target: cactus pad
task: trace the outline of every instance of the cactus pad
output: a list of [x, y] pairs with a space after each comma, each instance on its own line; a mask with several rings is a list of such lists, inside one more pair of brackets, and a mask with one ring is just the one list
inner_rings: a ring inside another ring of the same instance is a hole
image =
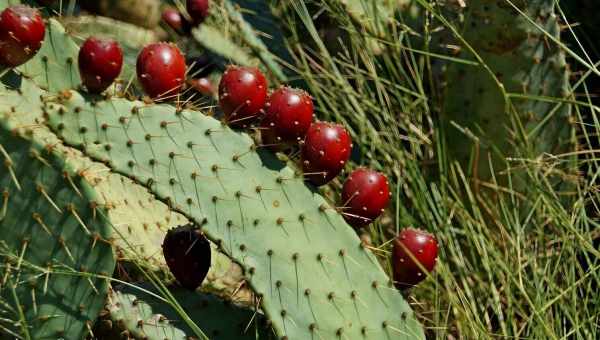
[[57, 155], [49, 151], [51, 147], [28, 140], [28, 129], [18, 129], [11, 119], [4, 117], [0, 122], [0, 151], [3, 164], [0, 179], [0, 190], [2, 194], [0, 205], [0, 226], [3, 231], [0, 237], [0, 255], [2, 259], [0, 274], [3, 278], [1, 292], [3, 299], [9, 303], [14, 314], [10, 316], [16, 321], [14, 332], [33, 339], [82, 338], [89, 330], [104, 301], [108, 287], [107, 281], [97, 275], [111, 276], [116, 261], [109, 240], [111, 232], [110, 226], [104, 218], [106, 212], [97, 203], [97, 194], [85, 179], [81, 178]]
[[[495, 170], [505, 170], [505, 157], [536, 157], [545, 152], [554, 153], [566, 144], [570, 138], [568, 118], [570, 109], [568, 104], [558, 105], [552, 102], [531, 98], [512, 98], [511, 105], [507, 106], [501, 91], [489, 73], [482, 67], [477, 68], [469, 65], [454, 64], [448, 72], [445, 117], [447, 125], [451, 121], [468, 128], [480, 139], [479, 159], [474, 159], [479, 177], [488, 180], [491, 175], [487, 154], [492, 154]], [[568, 72], [563, 51], [508, 4], [492, 0], [469, 1], [469, 10], [465, 24], [464, 37], [479, 54], [502, 84], [505, 91], [519, 95], [553, 98], [564, 98], [568, 93]], [[532, 18], [551, 35], [559, 38], [559, 24], [554, 12], [554, 0], [529, 1], [525, 8], [522, 1], [515, 2]], [[469, 164], [474, 148], [471, 140], [452, 126], [448, 125], [447, 143], [450, 153], [464, 165]], [[516, 150], [527, 150], [528, 154], [519, 154]], [[464, 52], [463, 58], [469, 58], [469, 52]]]
[[374, 256], [363, 246], [354, 232], [325, 200], [305, 186], [302, 176], [287, 168], [270, 153], [257, 150], [250, 137], [231, 130], [220, 122], [198, 112], [178, 110], [168, 105], [152, 105], [115, 98], [105, 101], [92, 101], [75, 92], [70, 92], [48, 109], [49, 123], [64, 141], [81, 149], [92, 158], [104, 162], [112, 169], [144, 184], [163, 201], [201, 226], [208, 237], [245, 269], [248, 282], [260, 299], [262, 307], [279, 335], [293, 339], [349, 337], [373, 339], [405, 339], [423, 338], [422, 330], [409, 306], [393, 287]]
[[[144, 284], [139, 287], [156, 295], [151, 295], [135, 287], [123, 286], [110, 292], [105, 308], [103, 325], [99, 327], [102, 334], [99, 338], [109, 338], [113, 334], [126, 335], [135, 339], [160, 340], [186, 340], [196, 335], [186, 324], [172, 307], [165, 301], [158, 299], [156, 293], [149, 285]], [[207, 294], [201, 294], [181, 289], [174, 288], [169, 291], [181, 305], [186, 313], [209, 338], [215, 340], [256, 339], [255, 331], [260, 335], [259, 339], [269, 339], [267, 330], [264, 326], [264, 318], [259, 314], [255, 315], [254, 311], [240, 307]]]
[[77, 88], [81, 83], [77, 64], [78, 46], [69, 38], [67, 33], [60, 23], [54, 19], [50, 19], [46, 26], [46, 36], [41, 48], [32, 60], [17, 68], [24, 76], [34, 81], [39, 87], [50, 92], [58, 92], [67, 89]]

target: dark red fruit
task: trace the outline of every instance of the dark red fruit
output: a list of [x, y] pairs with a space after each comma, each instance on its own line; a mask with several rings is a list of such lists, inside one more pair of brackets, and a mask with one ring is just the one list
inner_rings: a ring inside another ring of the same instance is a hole
[[179, 32], [182, 31], [183, 19], [180, 13], [180, 12], [175, 9], [171, 8], [168, 8], [163, 11], [161, 16], [162, 20], [174, 30]]
[[359, 168], [352, 172], [343, 185], [342, 196], [342, 201], [344, 202], [343, 211], [343, 215], [346, 221], [351, 225], [355, 227], [362, 227], [367, 225], [373, 221], [382, 214], [390, 199], [390, 194], [388, 181], [385, 175], [376, 171], [364, 168]]
[[352, 146], [351, 138], [345, 128], [341, 125], [325, 122], [315, 122], [310, 127], [308, 131], [302, 147], [302, 159], [304, 174], [307, 179], [315, 185], [319, 186], [328, 182], [337, 176], [341, 171], [349, 158]]
[[264, 144], [277, 144], [301, 141], [305, 137], [313, 119], [313, 103], [309, 94], [302, 90], [286, 87], [281, 87], [270, 95], [265, 106], [265, 115], [261, 124], [263, 128], [261, 132]]
[[209, 0], [187, 0], [186, 2], [187, 6], [186, 7], [188, 13], [192, 19], [193, 25], [197, 25], [203, 22], [209, 14]]
[[188, 84], [198, 92], [203, 95], [206, 96], [212, 96], [215, 94], [216, 90], [213, 85], [211, 81], [207, 78], [199, 78], [197, 79], [192, 79], [188, 80]]
[[178, 33], [182, 33], [186, 34], [190, 32], [191, 28], [190, 24], [186, 18], [182, 16], [180, 12], [175, 9], [171, 8], [166, 8], [163, 12], [161, 17], [164, 22], [170, 27]]
[[174, 96], [179, 93], [184, 82], [186, 69], [185, 60], [178, 47], [172, 44], [166, 43], [153, 43], [145, 47], [140, 53], [138, 57], [136, 67], [138, 78], [145, 92], [151, 97], [155, 99], [163, 99]]
[[94, 93], [100, 93], [110, 86], [120, 73], [123, 61], [123, 53], [121, 48], [115, 40], [89, 37], [83, 44], [79, 52], [78, 60], [79, 64], [80, 75], [83, 83], [89, 92]]
[[[397, 287], [403, 289], [415, 285], [427, 277], [425, 272], [421, 270], [419, 264], [428, 272], [432, 272], [437, 261], [438, 245], [434, 236], [424, 231], [412, 228], [408, 228], [401, 231], [394, 241], [392, 258], [393, 264], [394, 278]], [[416, 261], [413, 260], [413, 256]]]
[[168, 231], [162, 245], [163, 253], [168, 266], [180, 285], [188, 289], [193, 290], [200, 286], [207, 274], [211, 264], [211, 256], [210, 243], [192, 223], [186, 225], [177, 227]]
[[257, 68], [253, 67], [229, 66], [224, 73], [219, 84], [219, 99], [221, 108], [225, 115], [230, 126], [245, 128], [261, 116], [267, 97], [267, 81], [265, 77]]
[[45, 36], [45, 25], [39, 11], [28, 6], [22, 5], [15, 5], [5, 9], [0, 15], [0, 65], [11, 67], [16, 67], [28, 61], [37, 53], [40, 48]]

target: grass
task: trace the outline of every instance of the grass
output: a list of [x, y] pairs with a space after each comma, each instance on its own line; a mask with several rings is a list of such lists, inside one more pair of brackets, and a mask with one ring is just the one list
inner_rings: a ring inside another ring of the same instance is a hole
[[[392, 25], [379, 25], [372, 22], [362, 25], [337, 1], [293, 1], [284, 7], [286, 27], [298, 77], [315, 98], [320, 119], [342, 122], [349, 127], [359, 151], [354, 163], [375, 167], [387, 173], [395, 188], [395, 223], [380, 223], [369, 230], [370, 238], [384, 262], [388, 259], [390, 240], [401, 228], [415, 224], [436, 234], [440, 242], [440, 262], [431, 278], [406, 294], [433, 339], [466, 338], [592, 339], [600, 337], [600, 299], [597, 294], [600, 277], [597, 179], [599, 170], [596, 152], [599, 125], [594, 97], [587, 89], [589, 78], [596, 76], [597, 67], [580, 44], [568, 46], [535, 24], [550, 44], [557, 44], [579, 71], [570, 93], [561, 99], [514, 93], [503, 93], [509, 109], [516, 100], [546, 101], [560, 105], [570, 104], [577, 141], [559, 155], [527, 155], [527, 150], [515, 149], [513, 154], [505, 154], [506, 168], [490, 161], [490, 166], [504, 179], [477, 180], [469, 164], [461, 164], [452, 159], [444, 139], [453, 127], [461, 130], [476, 143], [498, 143], [456, 124], [449, 127], [441, 123], [443, 93], [439, 89], [440, 64], [463, 63], [486, 70], [499, 86], [501, 81], [454, 25], [455, 19], [428, 1], [418, 0], [421, 10], [419, 18], [396, 17]], [[436, 44], [453, 35], [453, 41], [471, 51], [470, 61], [456, 56], [454, 45], [447, 44], [440, 49]], [[578, 41], [572, 29], [564, 29], [563, 40]], [[513, 183], [520, 180], [527, 183], [527, 193], [521, 193]], [[338, 39], [321, 40], [333, 31]], [[569, 185], [556, 186], [557, 177]], [[527, 22], [535, 23], [535, 18], [525, 17]], [[527, 16], [519, 8], [517, 15]], [[473, 154], [471, 158], [488, 156]], [[506, 6], [516, 6], [507, 0]], [[371, 26], [379, 27], [375, 34]]]

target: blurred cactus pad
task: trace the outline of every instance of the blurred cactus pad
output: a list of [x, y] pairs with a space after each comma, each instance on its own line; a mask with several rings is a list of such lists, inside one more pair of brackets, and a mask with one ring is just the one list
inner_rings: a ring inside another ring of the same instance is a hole
[[[165, 339], [396, 340], [525, 338], [536, 339], [600, 339], [598, 291], [600, 280], [599, 174], [598, 59], [597, 42], [577, 38], [582, 29], [595, 31], [591, 17], [553, 0], [372, 1], [368, 0], [218, 0], [36, 1], [0, 0], [0, 57], [17, 54], [27, 60], [19, 65], [0, 65], [0, 339]], [[269, 96], [283, 85], [301, 89], [314, 122], [337, 123], [353, 142], [343, 150], [350, 158], [331, 158], [342, 173], [318, 188], [309, 182], [307, 149], [328, 162], [330, 155], [303, 137], [267, 141], [269, 130], [281, 122], [298, 125], [293, 94], [273, 107]], [[96, 79], [101, 82], [103, 39], [116, 40], [123, 63], [119, 76], [100, 94], [91, 94], [80, 78], [79, 48], [90, 36], [99, 39], [91, 56]], [[382, 187], [375, 193], [345, 192], [349, 174], [360, 168], [377, 171]], [[402, 249], [401, 230], [421, 229], [428, 238], [427, 269], [419, 262], [424, 250]], [[347, 221], [369, 210], [350, 202], [356, 197], [387, 196], [365, 225], [351, 227]], [[250, 125], [227, 120], [236, 115], [221, 108], [225, 98], [248, 107], [263, 99]], [[230, 64], [253, 70], [245, 75], [264, 75], [267, 83], [248, 90], [255, 79], [230, 79], [226, 87], [219, 81]], [[43, 18], [45, 39], [38, 46], [29, 21], [37, 12]], [[208, 268], [204, 281], [182, 287], [182, 276]], [[187, 234], [177, 250], [163, 241], [183, 226]], [[409, 271], [418, 284], [404, 286], [395, 274]], [[142, 85], [151, 82], [167, 92], [150, 97]], [[161, 42], [158, 49], [139, 59], [141, 49]], [[600, 10], [600, 5], [585, 1], [588, 11]], [[273, 115], [271, 126], [262, 119], [266, 112]], [[178, 262], [189, 264], [182, 270], [171, 270]], [[193, 248], [203, 242], [203, 252]]]

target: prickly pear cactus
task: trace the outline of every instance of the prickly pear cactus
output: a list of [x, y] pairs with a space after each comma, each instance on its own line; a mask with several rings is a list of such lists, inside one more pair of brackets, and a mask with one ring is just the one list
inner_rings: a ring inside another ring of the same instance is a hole
[[[108, 218], [113, 230], [111, 240], [119, 260], [138, 262], [151, 270], [167, 270], [161, 247], [165, 235], [169, 228], [188, 223], [187, 217], [172, 211], [163, 203], [155, 199], [147, 190], [121, 175], [111, 173], [105, 165], [88, 160], [78, 151], [64, 146], [43, 124], [43, 99], [52, 96], [34, 85], [31, 81], [23, 79], [18, 92], [2, 88], [0, 92], [0, 120], [11, 120], [14, 128], [23, 129], [29, 128], [30, 138], [46, 145], [51, 145], [54, 151], [93, 187], [97, 194], [98, 203], [106, 208]], [[213, 247], [214, 262], [202, 288], [222, 296], [227, 296], [244, 303], [251, 301], [251, 296], [248, 290], [242, 287], [243, 277], [240, 267]]]
[[43, 45], [33, 59], [19, 67], [18, 70], [21, 74], [35, 82], [39, 87], [50, 92], [58, 92], [65, 89], [77, 88], [81, 83], [77, 62], [78, 47], [73, 40], [68, 38], [68, 33], [60, 23], [54, 19], [50, 19], [46, 26], [46, 36]]
[[117, 231], [115, 237], [116, 244], [121, 259], [143, 261], [145, 264], [159, 268], [165, 265], [160, 246], [167, 231], [170, 227], [186, 223], [187, 219], [179, 214], [170, 211], [167, 206], [157, 200], [143, 188], [133, 183], [129, 180], [119, 175], [105, 172], [95, 176], [91, 173], [87, 174], [87, 178], [94, 179], [94, 184], [102, 199], [109, 210], [109, 216]]
[[[13, 327], [7, 331], [34, 339], [83, 338], [88, 332], [105, 299], [108, 287], [107, 278], [111, 277], [115, 264], [115, 260], [110, 242], [111, 228], [105, 217], [106, 211], [98, 202], [97, 194], [86, 180], [80, 176], [57, 155], [53, 153], [51, 145], [40, 144], [29, 139], [31, 131], [26, 128], [21, 129], [9, 119], [1, 119], [0, 124], [0, 152], [3, 166], [0, 175], [0, 189], [2, 196], [0, 207], [0, 226], [2, 233], [0, 244], [0, 275], [3, 279], [0, 288], [1, 295], [11, 314], [2, 317], [14, 320]], [[15, 111], [30, 109], [26, 100], [21, 102], [13, 102]], [[6, 99], [6, 93], [2, 93], [2, 99]]]
[[[96, 332], [101, 338], [107, 338], [118, 335], [136, 339], [159, 340], [186, 340], [196, 336], [195, 332], [187, 326], [185, 322], [166, 301], [157, 298], [155, 290], [146, 283], [135, 287], [123, 286], [111, 291], [102, 314], [103, 318], [100, 322]], [[182, 289], [172, 288], [169, 293], [179, 302], [187, 314], [210, 339], [257, 339], [270, 339], [270, 332], [266, 326], [264, 317], [252, 310], [227, 302], [208, 294], [200, 294]], [[147, 292], [155, 294], [150, 296]]]
[[[161, 247], [164, 236], [169, 228], [188, 223], [187, 219], [180, 214], [169, 210], [165, 204], [157, 200], [145, 189], [120, 175], [111, 173], [103, 164], [94, 162], [82, 156], [78, 151], [64, 146], [43, 124], [43, 98], [53, 96], [50, 92], [59, 92], [67, 88], [79, 86], [79, 76], [77, 64], [78, 47], [71, 39], [71, 34], [81, 37], [81, 29], [91, 25], [103, 27], [110, 38], [109, 23], [116, 21], [106, 18], [80, 17], [76, 19], [62, 18], [71, 29], [63, 29], [60, 23], [50, 19], [46, 38], [39, 53], [29, 62], [17, 69], [25, 78], [19, 79], [20, 87], [18, 91], [3, 90], [0, 100], [0, 119], [6, 119], [10, 117], [18, 127], [35, 127], [32, 131], [32, 138], [46, 145], [52, 145], [70, 165], [90, 183], [98, 194], [100, 202], [108, 209], [108, 217], [114, 229], [112, 240], [120, 260], [142, 262], [145, 267], [152, 270], [166, 269]], [[248, 290], [241, 287], [242, 279], [241, 268], [215, 249], [212, 254], [216, 264], [211, 269], [202, 288], [223, 296], [229, 296], [245, 303], [250, 302], [251, 296]], [[142, 40], [151, 39], [142, 29], [135, 30], [131, 29], [125, 35], [131, 37], [135, 36]], [[137, 40], [129, 39], [126, 45], [132, 52]], [[122, 27], [123, 23], [117, 23], [115, 27]], [[47, 73], [48, 77], [36, 76]], [[121, 76], [126, 74], [126, 66]], [[38, 87], [46, 88], [48, 93]]]
[[[485, 180], [491, 177], [488, 158], [491, 153], [495, 170], [500, 172], [506, 168], [505, 157], [536, 157], [545, 152], [554, 153], [567, 143], [570, 136], [570, 126], [568, 120], [570, 106], [532, 98], [512, 97], [508, 106], [498, 85], [484, 68], [454, 63], [448, 72], [444, 120], [449, 134], [446, 139], [449, 152], [466, 167], [471, 161], [476, 162], [477, 176]], [[518, 95], [557, 98], [565, 98], [568, 93], [568, 71], [564, 54], [560, 48], [506, 2], [491, 0], [474, 0], [468, 2], [467, 18], [464, 27], [464, 37], [480, 55], [501, 83], [504, 91]], [[513, 1], [517, 6], [555, 38], [559, 38], [560, 28], [554, 9], [554, 0], [537, 0], [533, 1]], [[451, 125], [451, 120], [468, 129], [481, 139], [478, 154], [471, 139]], [[466, 50], [461, 57], [467, 59], [473, 58]], [[518, 154], [518, 149], [527, 149], [528, 155]], [[479, 156], [470, 160], [471, 155]]]
[[392, 285], [372, 254], [364, 248], [354, 232], [324, 199], [307, 188], [301, 175], [284, 166], [272, 154], [258, 150], [249, 136], [231, 130], [220, 122], [197, 112], [180, 110], [168, 105], [151, 105], [119, 98], [93, 102], [76, 92], [70, 92], [47, 108], [50, 127], [67, 143], [79, 148], [92, 158], [104, 162], [113, 170], [147, 186], [160, 199], [201, 226], [212, 241], [220, 245], [223, 251], [245, 269], [249, 284], [258, 295], [263, 309], [272, 322], [277, 334], [294, 340], [315, 337], [332, 338], [344, 336], [351, 338], [423, 338], [422, 330], [409, 307]]
[[[168, 105], [159, 105], [113, 97], [88, 96], [67, 88], [78, 88], [75, 60], [78, 51], [57, 22], [52, 21], [53, 27], [40, 54], [19, 70], [47, 91], [15, 92], [43, 114], [38, 124], [47, 124], [65, 142], [80, 149], [84, 155], [101, 162], [109, 169], [145, 186], [172, 210], [195, 222], [220, 249], [243, 268], [246, 282], [253, 290], [262, 310], [271, 323], [278, 337], [290, 339], [324, 338], [413, 339], [424, 338], [423, 331], [410, 308], [395, 289], [375, 258], [361, 243], [355, 233], [336, 210], [304, 184], [302, 176], [278, 161], [274, 155], [256, 148], [250, 136], [232, 131], [220, 122], [195, 111], [187, 111]], [[118, 226], [128, 223], [112, 223], [116, 234], [122, 233]], [[66, 147], [61, 156], [66, 159], [73, 149]], [[86, 184], [91, 175], [82, 167]], [[64, 47], [57, 50], [57, 40]], [[39, 74], [53, 74], [45, 78]]]
[[[169, 210], [168, 206], [155, 198], [144, 188], [134, 183], [129, 179], [117, 174], [111, 173], [102, 165], [94, 164], [95, 170], [88, 169], [83, 174], [98, 193], [101, 202], [108, 209], [108, 216], [114, 229], [113, 242], [119, 260], [137, 263], [152, 271], [166, 271], [167, 267], [161, 246], [168, 230], [179, 225], [184, 225], [188, 223], [188, 219], [176, 212]], [[202, 287], [202, 291], [210, 291], [220, 296], [247, 304], [251, 302], [252, 297], [247, 288], [243, 287], [243, 276], [240, 267], [213, 246], [211, 250], [213, 262]]]

